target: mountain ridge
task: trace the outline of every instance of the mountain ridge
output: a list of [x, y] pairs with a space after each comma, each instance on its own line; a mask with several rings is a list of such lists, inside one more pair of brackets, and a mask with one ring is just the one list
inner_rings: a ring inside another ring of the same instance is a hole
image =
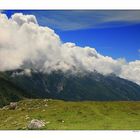
[[[8, 80], [22, 89], [31, 95], [31, 98], [46, 98], [59, 99], [69, 101], [81, 101], [85, 100], [98, 101], [138, 101], [140, 100], [140, 86], [132, 82], [122, 78], [118, 77], [113, 74], [107, 75], [105, 76], [96, 72], [89, 73], [84, 75], [80, 74], [64, 74], [63, 72], [59, 71], [55, 71], [49, 74], [45, 74], [40, 72], [36, 72], [32, 71], [30, 76], [22, 74], [23, 75], [12, 76], [12, 75], [14, 71], [5, 72], [6, 77], [7, 75]], [[23, 70], [18, 70], [19, 74]]]

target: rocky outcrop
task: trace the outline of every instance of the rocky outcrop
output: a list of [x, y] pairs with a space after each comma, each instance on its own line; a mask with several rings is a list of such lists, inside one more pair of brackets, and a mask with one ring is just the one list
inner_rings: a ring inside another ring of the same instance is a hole
[[45, 126], [45, 122], [44, 122], [41, 120], [34, 119], [32, 120], [31, 121], [28, 125], [28, 127], [27, 125], [28, 129], [32, 130], [36, 129], [40, 129], [44, 127]]
[[17, 108], [17, 102], [11, 102], [9, 106], [9, 109], [14, 110]]

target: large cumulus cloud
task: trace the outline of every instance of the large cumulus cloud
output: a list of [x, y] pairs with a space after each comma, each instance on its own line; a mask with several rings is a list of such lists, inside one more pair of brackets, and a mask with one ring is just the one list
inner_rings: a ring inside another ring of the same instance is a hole
[[84, 47], [76, 46], [76, 44], [70, 42], [64, 43], [60, 40], [59, 36], [51, 29], [47, 27], [43, 27], [38, 25], [36, 18], [32, 15], [25, 15], [21, 14], [14, 14], [9, 20], [5, 14], [0, 14], [0, 71], [12, 70], [20, 68], [29, 69], [31, 68], [40, 71], [47, 73], [56, 70], [60, 70], [64, 72], [68, 72], [75, 73], [79, 72], [84, 73], [96, 71], [103, 74], [108, 74], [113, 73], [120, 77], [125, 78], [140, 84], [140, 61], [138, 60], [131, 62], [127, 63], [124, 59], [114, 59], [108, 56], [104, 56], [100, 54], [93, 48], [86, 46]]
[[140, 60], [135, 60], [137, 61], [130, 62], [127, 64], [122, 66], [122, 70], [119, 76], [121, 77], [132, 81], [135, 82], [140, 85]]

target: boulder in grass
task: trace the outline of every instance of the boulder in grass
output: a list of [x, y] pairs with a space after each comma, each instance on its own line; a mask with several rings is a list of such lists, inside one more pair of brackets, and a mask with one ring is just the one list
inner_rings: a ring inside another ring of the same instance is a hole
[[39, 129], [40, 129], [45, 126], [45, 122], [44, 122], [41, 120], [34, 119], [32, 120], [31, 121], [28, 125], [28, 129], [32, 130]]
[[9, 106], [9, 109], [14, 110], [15, 110], [17, 106], [17, 102], [11, 102]]

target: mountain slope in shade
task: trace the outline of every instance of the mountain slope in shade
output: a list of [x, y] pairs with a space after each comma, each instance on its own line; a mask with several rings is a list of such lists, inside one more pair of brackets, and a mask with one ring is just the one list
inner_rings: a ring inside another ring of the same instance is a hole
[[0, 107], [1, 107], [10, 103], [10, 102], [17, 101], [21, 100], [22, 99], [29, 98], [33, 97], [31, 95], [21, 88], [17, 86], [17, 85], [10, 81], [5, 73], [0, 73]]
[[129, 100], [133, 100], [135, 101], [140, 100], [140, 86], [130, 81], [117, 77], [116, 76], [112, 74], [107, 76], [105, 76], [96, 72], [87, 74], [86, 75], [76, 74], [78, 75], [65, 74], [59, 71], [60, 72], [53, 72], [50, 74], [45, 74], [37, 72], [32, 72], [32, 75], [30, 76], [23, 75], [11, 77], [11, 76], [13, 72], [7, 72], [7, 75], [9, 75], [9, 80], [23, 89], [27, 92], [32, 94], [33, 97], [40, 98], [49, 98], [66, 100], [77, 101], [85, 100], [104, 101], [121, 101], [121, 100], [125, 101]]

